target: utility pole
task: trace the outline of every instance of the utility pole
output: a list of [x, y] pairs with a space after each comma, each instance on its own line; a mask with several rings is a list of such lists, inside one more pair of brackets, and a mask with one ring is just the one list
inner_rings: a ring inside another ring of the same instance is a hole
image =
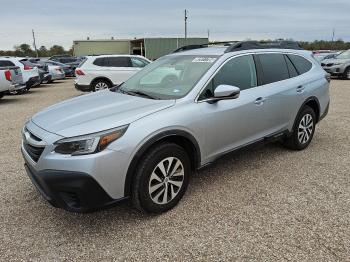
[[210, 34], [210, 30], [208, 28], [207, 30], [208, 41], [209, 43]]
[[36, 42], [35, 38], [34, 29], [32, 29], [33, 43], [36, 54], [37, 59], [38, 57], [38, 51], [36, 46]]
[[184, 11], [185, 17], [184, 16], [185, 26], [185, 40], [187, 40], [187, 22], [188, 16], [187, 15], [188, 13], [186, 9], [185, 8], [185, 13]]
[[334, 46], [335, 30], [335, 28], [333, 28], [332, 33], [331, 47], [333, 48]]

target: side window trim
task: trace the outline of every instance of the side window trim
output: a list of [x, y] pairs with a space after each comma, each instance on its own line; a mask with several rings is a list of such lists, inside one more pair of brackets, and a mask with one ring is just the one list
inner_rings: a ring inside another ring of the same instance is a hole
[[259, 56], [257, 54], [253, 54], [253, 58], [255, 63], [256, 72], [257, 76], [257, 86], [265, 85], [264, 84], [264, 78], [262, 66], [260, 62]]
[[198, 92], [196, 96], [195, 101], [197, 103], [205, 102], [206, 100], [207, 99], [201, 100], [199, 98], [202, 93], [210, 83], [212, 83], [213, 78], [217, 75], [217, 74], [226, 64], [227, 63], [233, 59], [244, 56], [248, 56], [249, 55], [253, 57], [253, 62], [254, 60], [256, 74], [257, 80], [257, 85], [254, 87], [248, 89], [256, 88], [263, 84], [262, 82], [260, 85], [259, 81], [258, 70], [256, 61], [254, 57], [257, 54], [255, 53], [243, 53], [245, 54], [241, 54], [233, 56], [232, 56], [226, 59], [210, 76], [199, 92]]
[[[289, 74], [289, 78], [293, 78], [299, 76], [300, 74], [300, 73], [290, 59], [287, 54], [283, 54], [285, 61], [287, 65], [287, 67]], [[294, 68], [298, 75], [296, 76], [292, 76], [292, 72], [291, 74], [290, 69], [288, 65], [287, 60], [288, 60], [293, 68]]]
[[[308, 59], [305, 57], [299, 54], [291, 53], [287, 53], [284, 55], [286, 55], [298, 73], [298, 75], [301, 75], [306, 73], [310, 71], [314, 68], [314, 66], [313, 62], [312, 62]], [[295, 65], [290, 57], [291, 55], [296, 56], [298, 56], [304, 59], [311, 64], [311, 65], [310, 69], [306, 72], [303, 73], [299, 72], [299, 71]]]

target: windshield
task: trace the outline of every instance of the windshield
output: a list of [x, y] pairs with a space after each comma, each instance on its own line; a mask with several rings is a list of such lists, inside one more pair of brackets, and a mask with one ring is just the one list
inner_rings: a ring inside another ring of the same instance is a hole
[[183, 55], [181, 56], [178, 55], [174, 56], [170, 56], [164, 57], [150, 64], [138, 73], [136, 74], [120, 86], [119, 91], [124, 93], [128, 93], [134, 95], [142, 95], [146, 97], [157, 99], [177, 99], [185, 96], [191, 90], [204, 74], [213, 64], [216, 60], [218, 56], [197, 56]]
[[340, 54], [335, 58], [339, 59], [350, 59], [350, 50], [348, 50]]

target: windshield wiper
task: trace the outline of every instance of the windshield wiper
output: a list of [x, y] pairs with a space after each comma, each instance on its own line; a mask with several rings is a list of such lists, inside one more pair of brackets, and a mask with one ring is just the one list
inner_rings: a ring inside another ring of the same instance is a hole
[[152, 99], [159, 100], [159, 98], [153, 96], [148, 94], [141, 91], [131, 91], [121, 90], [123, 93], [131, 95], [144, 97]]
[[116, 85], [109, 89], [110, 91], [115, 92], [121, 89], [118, 88], [122, 86], [120, 85], [123, 85], [124, 82], [123, 82], [118, 85]]

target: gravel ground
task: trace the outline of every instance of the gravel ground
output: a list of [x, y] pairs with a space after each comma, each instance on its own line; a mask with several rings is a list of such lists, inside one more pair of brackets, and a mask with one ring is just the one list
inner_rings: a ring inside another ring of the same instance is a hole
[[1, 131], [0, 146], [0, 261], [25, 260], [45, 261], [88, 260], [224, 260], [259, 261], [263, 260], [324, 261], [350, 261], [350, 107], [350, 81], [333, 80], [331, 86], [332, 105], [328, 116], [318, 125], [314, 139], [309, 148], [301, 152], [289, 151], [275, 144], [248, 150], [226, 157], [210, 167], [196, 173], [193, 177], [185, 197], [176, 208], [165, 214], [157, 216], [142, 215], [125, 204], [105, 211], [88, 214], [75, 214], [51, 207], [36, 191], [24, 171], [20, 148], [20, 131], [25, 121], [34, 113], [43, 108], [70, 97], [81, 95], [73, 87], [72, 80], [67, 80], [33, 89], [26, 95], [6, 97], [0, 101]]

